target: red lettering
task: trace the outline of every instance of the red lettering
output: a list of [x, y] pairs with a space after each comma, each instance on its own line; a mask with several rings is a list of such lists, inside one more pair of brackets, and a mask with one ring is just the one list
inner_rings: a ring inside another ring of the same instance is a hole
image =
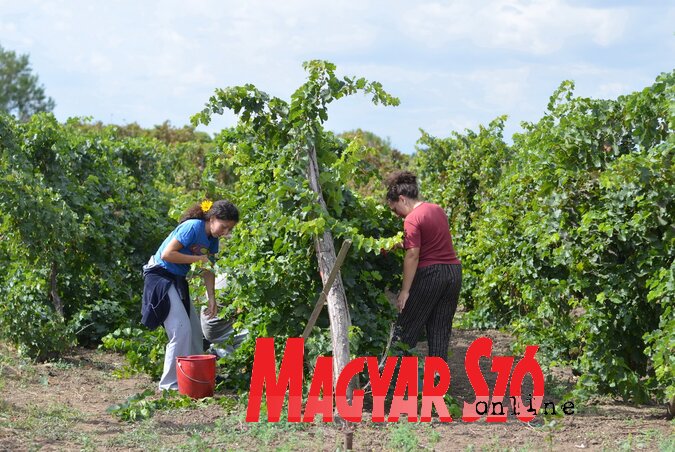
[[510, 392], [515, 405], [518, 401], [521, 406], [523, 404], [521, 396], [523, 377], [528, 373], [532, 376], [533, 384], [533, 395], [531, 396], [529, 409], [524, 411], [516, 417], [523, 422], [529, 422], [534, 418], [543, 401], [544, 391], [544, 377], [540, 366], [536, 360], [535, 355], [539, 347], [535, 345], [526, 347], [524, 358], [520, 360], [514, 369], [511, 381]]
[[[418, 384], [418, 359], [414, 355], [402, 358], [389, 415], [388, 422], [397, 422], [401, 414], [406, 413], [409, 422], [417, 422], [417, 406]], [[408, 398], [404, 398], [407, 389]]]
[[[506, 422], [507, 418], [507, 414], [503, 409], [503, 403], [506, 393], [506, 389], [512, 369], [514, 358], [513, 356], [494, 356], [492, 363], [491, 371], [497, 373], [497, 378], [492, 398], [492, 409], [486, 418], [487, 422]], [[501, 409], [499, 413], [496, 413], [495, 406], [495, 400], [499, 401]]]
[[493, 343], [491, 338], [485, 337], [480, 337], [473, 342], [467, 350], [465, 358], [465, 368], [467, 375], [476, 395], [476, 400], [472, 405], [464, 401], [462, 420], [466, 422], [475, 422], [480, 418], [480, 414], [476, 410], [477, 404], [483, 402], [487, 405], [490, 395], [488, 386], [483, 376], [480, 366], [480, 357], [490, 357]]
[[[350, 422], [361, 422], [362, 418], [364, 395], [364, 391], [356, 388], [353, 392], [352, 403], [350, 406], [346, 396], [347, 388], [352, 378], [363, 370], [367, 358], [361, 357], [352, 360], [344, 367], [338, 379], [336, 386], [336, 405], [339, 413], [342, 418]], [[372, 357], [375, 361], [377, 364], [376, 358]]]
[[291, 338], [287, 340], [278, 379], [276, 375], [276, 361], [274, 345], [274, 338], [257, 338], [249, 394], [246, 418], [246, 422], [258, 422], [264, 388], [267, 392], [268, 422], [278, 422], [286, 392], [289, 391], [288, 418], [289, 422], [299, 422], [300, 418], [302, 399], [304, 344], [303, 338]]
[[388, 357], [381, 375], [380, 376], [377, 358], [373, 357], [367, 357], [368, 372], [372, 390], [373, 405], [372, 418], [372, 422], [384, 422], [384, 402], [399, 357]]
[[[263, 395], [266, 391], [267, 418], [269, 422], [278, 422], [288, 391], [288, 421], [293, 422], [313, 422], [317, 414], [321, 414], [324, 422], [332, 422], [334, 417], [334, 402], [341, 417], [350, 422], [361, 422], [365, 391], [355, 388], [351, 401], [347, 399], [347, 390], [350, 383], [367, 365], [373, 399], [372, 422], [385, 422], [384, 403], [400, 358], [388, 357], [381, 371], [376, 357], [362, 357], [351, 360], [337, 377], [334, 388], [333, 358], [321, 356], [317, 360], [304, 413], [301, 420], [303, 380], [304, 339], [289, 337], [277, 372], [274, 338], [257, 338], [246, 417], [247, 422], [259, 422]], [[476, 395], [474, 403], [464, 403], [462, 421], [473, 422], [487, 414], [487, 422], [504, 422], [508, 419], [503, 405], [510, 380], [510, 397], [514, 414], [520, 421], [529, 422], [535, 417], [543, 402], [545, 379], [541, 368], [535, 357], [539, 346], [527, 346], [523, 358], [513, 368], [513, 356], [492, 356], [493, 339], [482, 337], [475, 340], [466, 351], [465, 370]], [[442, 422], [453, 422], [444, 398], [450, 386], [451, 375], [445, 359], [428, 356], [425, 360], [422, 390], [421, 422], [430, 422], [434, 407]], [[418, 357], [401, 357], [388, 422], [397, 422], [402, 415], [407, 415], [408, 422], [418, 422]], [[497, 376], [492, 397], [479, 363], [483, 357], [491, 359], [491, 369]], [[533, 389], [528, 406], [524, 406], [522, 398], [522, 383], [526, 374], [531, 374]], [[518, 411], [522, 406], [527, 410]]]
[[[439, 357], [427, 357], [425, 360], [422, 401], [421, 418], [421, 422], [430, 422], [432, 409], [434, 405], [441, 421], [442, 422], [453, 422], [444, 400], [444, 396], [447, 392], [450, 385], [451, 374], [446, 361]], [[439, 381], [437, 386], [434, 386], [436, 375], [439, 375]]]
[[[333, 361], [332, 357], [318, 356], [315, 368], [304, 413], [303, 422], [313, 422], [316, 414], [322, 413], [324, 422], [333, 422]], [[319, 399], [322, 391], [323, 397]]]

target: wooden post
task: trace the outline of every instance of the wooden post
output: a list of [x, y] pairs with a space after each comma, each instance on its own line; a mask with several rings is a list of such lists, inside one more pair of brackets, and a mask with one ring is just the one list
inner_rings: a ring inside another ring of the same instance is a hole
[[[351, 322], [344, 288], [341, 277], [337, 277], [328, 292], [327, 300], [332, 343], [333, 363], [333, 384], [335, 385], [342, 369], [346, 366], [350, 359], [348, 333]], [[336, 262], [336, 256], [332, 234], [328, 229], [322, 235], [315, 238], [315, 245], [320, 273], [325, 287], [330, 274]], [[319, 181], [319, 170], [315, 146], [308, 149], [309, 164], [308, 171], [308, 177], [311, 189], [317, 194], [317, 199], [322, 209], [327, 213], [327, 208]], [[347, 398], [351, 403], [353, 391], [353, 386], [351, 382], [347, 389]]]
[[327, 280], [311, 315], [303, 332], [302, 338], [306, 340], [309, 336], [314, 325], [326, 301], [328, 293], [338, 275], [352, 241], [347, 239], [343, 243], [334, 265]]
[[345, 433], [345, 437], [344, 446], [346, 451], [351, 451], [353, 448], [353, 432], [349, 431], [350, 432]]

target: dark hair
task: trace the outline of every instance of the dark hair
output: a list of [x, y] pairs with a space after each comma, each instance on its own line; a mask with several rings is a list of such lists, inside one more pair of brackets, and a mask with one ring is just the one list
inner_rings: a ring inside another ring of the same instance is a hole
[[239, 213], [237, 207], [231, 202], [227, 200], [218, 200], [213, 203], [207, 212], [203, 211], [201, 202], [194, 205], [185, 212], [180, 219], [179, 224], [191, 219], [196, 219], [207, 220], [214, 216], [221, 220], [239, 222]]
[[386, 180], [387, 192], [386, 199], [390, 201], [398, 201], [400, 194], [411, 199], [417, 199], [419, 195], [419, 189], [417, 183], [417, 177], [411, 171], [399, 171], [390, 175]]

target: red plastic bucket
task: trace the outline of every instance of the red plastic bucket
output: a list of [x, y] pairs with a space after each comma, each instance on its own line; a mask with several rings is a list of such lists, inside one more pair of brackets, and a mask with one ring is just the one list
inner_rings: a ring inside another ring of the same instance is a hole
[[189, 356], [180, 356], [176, 358], [178, 389], [179, 393], [183, 394], [196, 399], [213, 396], [215, 385], [216, 357], [213, 355], [191, 355]]

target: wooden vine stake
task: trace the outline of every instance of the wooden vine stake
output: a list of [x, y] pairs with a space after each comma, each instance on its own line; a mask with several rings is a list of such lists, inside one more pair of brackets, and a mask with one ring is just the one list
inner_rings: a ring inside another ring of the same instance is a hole
[[336, 261], [326, 281], [318, 300], [303, 332], [303, 339], [307, 340], [316, 322], [327, 299], [328, 293], [338, 275], [347, 253], [352, 243], [352, 240], [345, 240], [337, 256]]
[[[345, 291], [339, 271], [339, 265], [336, 269], [337, 261], [332, 233], [327, 229], [324, 233], [315, 238], [315, 245], [319, 268], [324, 288], [324, 292], [328, 290], [326, 297], [330, 322], [330, 327], [332, 343], [333, 363], [333, 385], [334, 387], [341, 372], [350, 360], [349, 342], [348, 335], [351, 322]], [[308, 150], [309, 163], [308, 168], [308, 177], [311, 189], [316, 193], [318, 202], [323, 210], [327, 213], [327, 208], [319, 181], [319, 170], [315, 146], [310, 146]], [[345, 449], [351, 449], [353, 433], [348, 423], [336, 414], [335, 419], [345, 430]], [[346, 398], [351, 404], [353, 392], [353, 383], [349, 382]], [[334, 268], [336, 270], [333, 282], [328, 281]], [[322, 303], [316, 306], [314, 311], [320, 311]], [[307, 327], [304, 333], [308, 334]], [[308, 323], [309, 331], [311, 327]]]

